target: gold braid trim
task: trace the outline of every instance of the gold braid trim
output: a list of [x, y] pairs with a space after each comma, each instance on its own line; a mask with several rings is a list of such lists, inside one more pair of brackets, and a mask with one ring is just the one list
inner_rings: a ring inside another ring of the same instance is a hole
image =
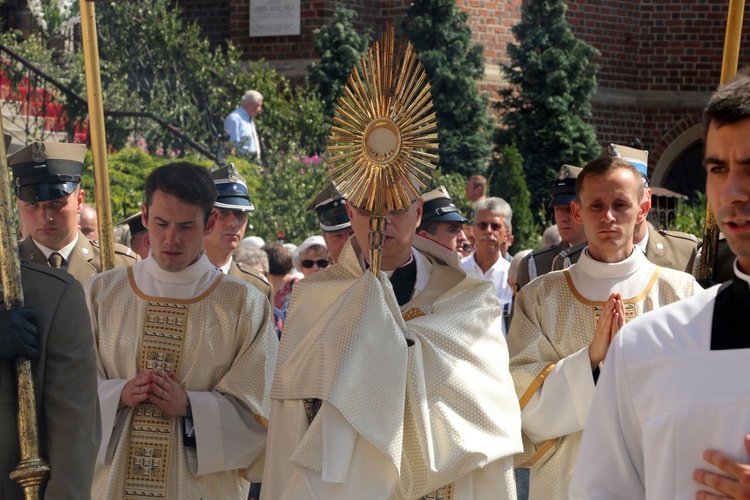
[[542, 370], [532, 382], [521, 398], [519, 400], [521, 411], [530, 400], [534, 394], [541, 386], [548, 375], [556, 365], [556, 363], [551, 363]]

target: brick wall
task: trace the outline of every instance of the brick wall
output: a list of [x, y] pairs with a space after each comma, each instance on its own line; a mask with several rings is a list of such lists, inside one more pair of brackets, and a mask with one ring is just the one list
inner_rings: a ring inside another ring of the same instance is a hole
[[[637, 136], [651, 153], [649, 162], [651, 170], [670, 167], [658, 164], [661, 154], [673, 139], [699, 119], [701, 107], [718, 84], [728, 3], [711, 0], [615, 0], [607, 2], [588, 0], [584, 2], [568, 2], [568, 19], [576, 35], [600, 49], [599, 90], [593, 101], [593, 122], [602, 143], [613, 142], [627, 143]], [[297, 81], [301, 81], [308, 64], [317, 57], [313, 50], [313, 30], [327, 23], [335, 9], [335, 0], [301, 0], [301, 32], [300, 36], [249, 38], [249, 0], [215, 0], [211, 2], [192, 0], [175, 0], [184, 8], [187, 18], [197, 21], [214, 45], [228, 39], [241, 48], [249, 60], [264, 58]], [[521, 0], [457, 0], [457, 6], [471, 15], [469, 21], [476, 42], [483, 45], [487, 63], [485, 78], [480, 87], [493, 98], [503, 82], [499, 64], [507, 61], [506, 44], [513, 41], [511, 27], [519, 21]], [[369, 28], [378, 36], [388, 21], [404, 16], [410, 0], [342, 0], [343, 4], [358, 11], [357, 28]], [[740, 66], [750, 64], [750, 52], [746, 49], [741, 53]], [[743, 37], [743, 47], [749, 47], [750, 33]], [[746, 6], [746, 17], [750, 15], [750, 6]]]

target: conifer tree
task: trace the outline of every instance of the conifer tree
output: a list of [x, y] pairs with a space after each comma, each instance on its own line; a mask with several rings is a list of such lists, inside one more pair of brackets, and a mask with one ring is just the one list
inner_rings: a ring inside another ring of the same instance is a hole
[[338, 3], [329, 25], [314, 30], [314, 51], [320, 55], [320, 62], [314, 62], [309, 66], [310, 80], [317, 88], [320, 97], [324, 104], [324, 111], [328, 117], [333, 117], [335, 105], [352, 70], [369, 47], [370, 33], [359, 34], [352, 23], [357, 16], [357, 12]]
[[509, 86], [500, 91], [503, 127], [497, 131], [495, 139], [498, 144], [515, 144], [522, 155], [531, 198], [532, 213], [541, 214], [556, 172], [562, 164], [584, 165], [598, 154], [599, 147], [593, 126], [585, 122], [591, 113], [590, 99], [596, 88], [596, 74], [598, 67], [593, 60], [600, 55], [595, 48], [575, 37], [565, 17], [567, 8], [564, 0], [530, 0], [522, 6], [522, 21], [512, 29], [518, 43], [508, 45], [509, 64], [502, 67]]
[[437, 120], [440, 131], [439, 164], [444, 172], [457, 172], [466, 176], [485, 172], [491, 151], [491, 135], [494, 125], [487, 111], [487, 97], [479, 93], [477, 83], [484, 75], [483, 46], [471, 43], [471, 29], [467, 24], [468, 14], [457, 9], [455, 0], [415, 0], [407, 10], [407, 15], [400, 27], [400, 31], [414, 46], [424, 67], [430, 82]]
[[513, 253], [519, 250], [538, 246], [536, 227], [530, 207], [530, 195], [527, 185], [523, 165], [523, 159], [515, 145], [506, 145], [501, 148], [500, 155], [492, 162], [490, 176], [490, 193], [494, 196], [498, 196], [506, 200], [511, 206], [513, 211], [512, 230], [515, 240], [511, 249]]

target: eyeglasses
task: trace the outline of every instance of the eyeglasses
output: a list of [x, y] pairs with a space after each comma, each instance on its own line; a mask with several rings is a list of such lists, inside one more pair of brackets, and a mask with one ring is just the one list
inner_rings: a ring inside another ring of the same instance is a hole
[[329, 259], [320, 259], [316, 260], [306, 259], [301, 261], [301, 265], [305, 268], [311, 268], [315, 265], [322, 269], [327, 267], [330, 263]]
[[461, 251], [466, 252], [470, 252], [474, 249], [472, 244], [468, 242], [465, 242], [461, 244], [460, 249]]
[[479, 230], [483, 231], [487, 229], [487, 227], [490, 227], [492, 231], [498, 231], [502, 229], [503, 229], [503, 225], [499, 223], [494, 223], [480, 222], [476, 224], [476, 226]]

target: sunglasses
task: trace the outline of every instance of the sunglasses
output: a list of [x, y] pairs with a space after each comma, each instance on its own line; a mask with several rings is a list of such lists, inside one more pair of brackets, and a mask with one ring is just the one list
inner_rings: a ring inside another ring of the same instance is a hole
[[490, 227], [492, 231], [498, 231], [502, 229], [504, 229], [503, 228], [502, 224], [497, 223], [493, 223], [489, 224], [486, 222], [480, 222], [475, 225], [478, 229], [483, 231], [487, 229], [488, 225]]
[[301, 261], [301, 265], [305, 268], [312, 268], [316, 264], [320, 269], [325, 268], [329, 265], [330, 261], [327, 259], [320, 259], [316, 260], [306, 259]]

